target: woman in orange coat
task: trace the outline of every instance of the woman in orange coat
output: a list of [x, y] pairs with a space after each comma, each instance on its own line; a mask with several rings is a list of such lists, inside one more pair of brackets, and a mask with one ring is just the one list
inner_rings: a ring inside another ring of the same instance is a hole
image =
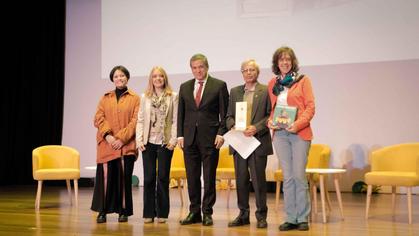
[[[311, 84], [309, 77], [298, 73], [299, 68], [297, 59], [293, 50], [288, 47], [281, 47], [274, 53], [272, 61], [272, 71], [276, 76], [268, 83], [268, 90], [272, 106], [270, 119], [268, 121], [268, 127], [273, 129], [273, 145], [280, 162], [284, 177], [283, 185], [285, 210], [287, 215], [286, 220], [279, 228], [281, 231], [285, 231], [294, 229], [301, 230], [309, 230], [308, 218], [311, 208], [307, 182], [305, 170], [312, 137], [313, 137], [310, 122], [314, 115], [315, 111], [314, 97]], [[297, 115], [295, 121], [286, 128], [281, 128], [273, 123], [275, 108], [278, 105], [297, 107]]]
[[104, 94], [99, 103], [94, 119], [94, 126], [98, 129], [97, 134], [97, 166], [94, 192], [91, 209], [98, 212], [97, 223], [102, 223], [106, 222], [106, 213], [119, 213], [118, 222], [126, 222], [129, 216], [133, 214], [132, 185], [132, 175], [135, 161], [138, 154], [136, 149], [135, 136], [135, 131], [140, 101], [140, 97], [126, 86], [130, 77], [129, 71], [123, 66], [115, 66], [110, 73], [110, 79], [114, 84], [116, 88]]

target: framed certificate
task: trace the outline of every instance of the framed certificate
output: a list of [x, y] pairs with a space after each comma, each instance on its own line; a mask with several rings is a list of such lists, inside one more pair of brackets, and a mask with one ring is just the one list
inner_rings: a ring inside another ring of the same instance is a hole
[[246, 122], [247, 116], [247, 102], [236, 102], [235, 119], [235, 129], [238, 130], [245, 130], [246, 128], [247, 120]]

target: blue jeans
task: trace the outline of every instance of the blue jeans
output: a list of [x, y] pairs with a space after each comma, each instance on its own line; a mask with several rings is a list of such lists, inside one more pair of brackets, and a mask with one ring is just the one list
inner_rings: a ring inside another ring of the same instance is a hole
[[273, 145], [280, 162], [284, 177], [283, 186], [285, 211], [287, 216], [286, 221], [287, 222], [295, 224], [303, 222], [308, 222], [308, 217], [311, 211], [310, 196], [309, 198], [308, 184], [305, 171], [311, 141], [306, 141], [302, 139], [296, 134], [290, 133], [285, 130], [277, 130], [274, 134]]

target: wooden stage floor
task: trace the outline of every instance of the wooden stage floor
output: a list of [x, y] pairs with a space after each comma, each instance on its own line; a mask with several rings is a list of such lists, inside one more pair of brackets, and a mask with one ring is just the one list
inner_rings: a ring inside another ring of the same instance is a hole
[[96, 213], [90, 210], [93, 188], [81, 188], [79, 192], [79, 205], [77, 209], [69, 204], [67, 190], [63, 187], [44, 186], [40, 212], [35, 212], [34, 205], [36, 190], [36, 186], [1, 186], [0, 191], [0, 235], [11, 235], [15, 236], [32, 235], [146, 235], [180, 235], [184, 236], [195, 235], [221, 236], [250, 235], [376, 235], [382, 236], [389, 235], [419, 235], [419, 195], [413, 195], [413, 224], [408, 224], [406, 195], [397, 195], [396, 214], [394, 218], [391, 213], [391, 194], [374, 194], [372, 198], [369, 220], [364, 220], [366, 194], [342, 193], [345, 220], [341, 220], [335, 193], [331, 191], [332, 210], [329, 215], [327, 223], [323, 224], [321, 212], [314, 215], [308, 232], [290, 231], [281, 233], [278, 229], [279, 224], [283, 222], [284, 217], [282, 199], [278, 210], [275, 210], [275, 193], [268, 193], [268, 229], [257, 229], [254, 214], [255, 207], [253, 194], [251, 197], [251, 225], [232, 228], [227, 227], [228, 221], [233, 220], [238, 213], [235, 190], [231, 192], [230, 207], [227, 207], [227, 197], [226, 190], [217, 190], [217, 201], [214, 207], [214, 225], [209, 227], [198, 224], [186, 226], [180, 226], [178, 222], [189, 212], [187, 206], [181, 206], [180, 199], [177, 189], [171, 189], [171, 209], [168, 222], [164, 224], [144, 224], [142, 220], [142, 187], [133, 187], [134, 203], [134, 215], [130, 217], [128, 223], [118, 223], [116, 214], [108, 215], [106, 224], [96, 224]]

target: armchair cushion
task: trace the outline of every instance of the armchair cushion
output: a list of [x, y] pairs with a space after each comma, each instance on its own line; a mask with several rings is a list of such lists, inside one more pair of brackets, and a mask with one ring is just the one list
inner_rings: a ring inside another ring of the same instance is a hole
[[33, 162], [33, 178], [36, 180], [49, 180], [80, 179], [80, 159], [79, 152], [73, 148], [65, 146], [57, 145], [45, 145], [37, 148], [33, 150], [32, 156]]
[[79, 169], [65, 168], [61, 168], [59, 169], [46, 169], [36, 170], [33, 174], [34, 179], [37, 180], [54, 180], [73, 179], [79, 179], [80, 177], [80, 171]]
[[365, 180], [367, 184], [374, 185], [399, 186], [418, 186], [419, 184], [419, 177], [416, 172], [412, 172], [392, 171], [373, 171], [375, 172], [370, 172], [365, 174]]
[[372, 152], [371, 161], [371, 172], [365, 173], [365, 182], [369, 185], [401, 186], [419, 186], [419, 143], [405, 143], [385, 147]]

